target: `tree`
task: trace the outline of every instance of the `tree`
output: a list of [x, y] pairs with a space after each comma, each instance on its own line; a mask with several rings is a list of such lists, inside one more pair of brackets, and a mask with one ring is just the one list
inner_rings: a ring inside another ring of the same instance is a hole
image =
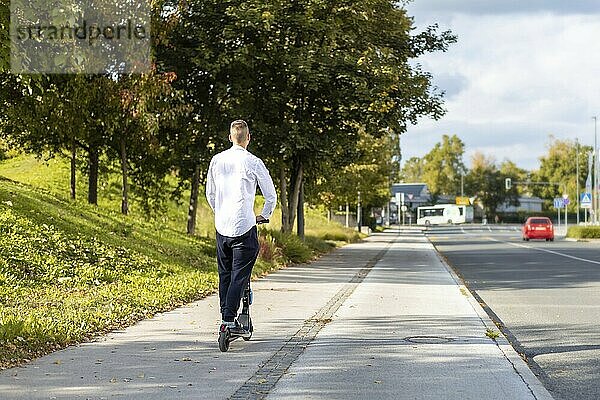
[[173, 151], [176, 139], [169, 135], [171, 125], [179, 116], [188, 110], [180, 95], [170, 84], [177, 78], [174, 73], [158, 73], [154, 70], [150, 73], [138, 75], [124, 75], [120, 77], [115, 95], [118, 99], [119, 110], [113, 119], [112, 135], [110, 143], [112, 152], [120, 162], [122, 181], [122, 199], [121, 212], [127, 216], [129, 209], [129, 178], [132, 177], [140, 195], [144, 211], [148, 215], [160, 208], [162, 201], [169, 195], [165, 192], [163, 178], [173, 170]]
[[444, 50], [455, 39], [448, 33], [438, 34], [434, 28], [411, 37], [412, 22], [394, 2], [382, 0], [342, 3], [336, 1], [306, 0], [292, 2], [281, 0], [241, 1], [233, 4], [215, 0], [187, 3], [173, 2], [172, 14], [177, 26], [171, 39], [157, 53], [161, 64], [174, 69], [194, 108], [193, 121], [185, 132], [189, 162], [182, 166], [182, 176], [189, 177], [193, 174], [190, 209], [193, 214], [200, 173], [206, 170], [211, 155], [227, 145], [225, 132], [231, 119], [243, 118], [248, 120], [253, 134], [252, 149], [265, 160], [279, 182], [283, 231], [291, 231], [298, 210], [302, 212], [301, 187], [315, 181], [327, 161], [335, 158], [338, 166], [352, 163], [351, 155], [362, 128], [378, 139], [389, 133], [400, 134], [407, 122], [415, 122], [419, 116], [439, 117], [443, 114], [441, 95], [431, 88], [431, 76], [409, 61], [429, 51]]
[[329, 167], [327, 172], [322, 174], [310, 188], [309, 197], [313, 202], [323, 204], [330, 210], [335, 207], [355, 202], [360, 191], [363, 209], [385, 205], [390, 197], [390, 184], [397, 176], [398, 167], [399, 145], [396, 137], [388, 136], [378, 139], [362, 130], [357, 145], [357, 152], [355, 162], [345, 166], [339, 167], [332, 163]]
[[[146, 211], [150, 210], [150, 203], [156, 204], [165, 196], [159, 188], [162, 180], [172, 169], [164, 160], [171, 160], [170, 152], [171, 139], [159, 136], [163, 126], [169, 124], [175, 114], [181, 111], [180, 99], [170, 85], [174, 75], [166, 73], [158, 73], [154, 70], [147, 74], [139, 75], [121, 75], [114, 73], [102, 75], [42, 75], [32, 78], [25, 76], [3, 77], [2, 84], [11, 101], [10, 107], [4, 99], [0, 105], [6, 111], [0, 121], [4, 137], [28, 151], [40, 155], [66, 153], [71, 156], [71, 198], [76, 198], [75, 181], [78, 149], [87, 152], [87, 161], [80, 166], [88, 172], [88, 202], [95, 205], [98, 201], [98, 182], [101, 162], [106, 155], [110, 165], [112, 155], [119, 160], [123, 181], [122, 212], [128, 213], [129, 177], [136, 183]], [[163, 24], [159, 24], [161, 13], [161, 2], [156, 2], [153, 11], [155, 16], [153, 37], [158, 40], [164, 36]]]
[[513, 183], [513, 186], [515, 186], [516, 190], [519, 195], [523, 195], [530, 190], [527, 186], [521, 185], [517, 185], [513, 182], [526, 182], [529, 178], [529, 172], [526, 170], [519, 167], [513, 162], [509, 160], [504, 160], [500, 166], [500, 173], [507, 178], [510, 178]]
[[171, 10], [167, 19], [172, 26], [168, 33], [157, 46], [156, 53], [159, 70], [174, 72], [178, 78], [173, 84], [176, 89], [182, 91], [189, 110], [178, 118], [169, 133], [173, 138], [175, 157], [173, 163], [178, 172], [179, 182], [177, 191], [181, 193], [185, 187], [190, 188], [187, 228], [188, 234], [194, 234], [200, 189], [206, 174], [210, 160], [214, 154], [228, 146], [227, 135], [230, 120], [240, 118], [239, 114], [233, 115], [233, 105], [238, 101], [233, 94], [244, 90], [234, 88], [240, 85], [244, 86], [247, 79], [245, 74], [240, 73], [241, 63], [236, 51], [240, 44], [234, 36], [242, 33], [239, 26], [234, 26], [227, 12], [233, 6], [229, 3], [215, 0], [185, 3], [178, 1], [165, 2], [165, 7]]
[[[280, 198], [282, 206], [282, 229], [291, 232], [298, 210], [303, 211], [300, 201], [300, 188], [309, 181], [307, 173], [318, 171], [325, 160], [346, 155], [345, 149], [355, 146], [361, 127], [378, 139], [389, 133], [402, 134], [406, 123], [415, 123], [419, 116], [439, 117], [443, 114], [441, 95], [431, 89], [431, 76], [408, 61], [427, 52], [445, 49], [454, 39], [448, 32], [438, 35], [434, 27], [416, 36], [411, 36], [412, 22], [394, 2], [379, 0], [344, 3], [329, 1], [305, 0], [296, 2], [279, 1], [245, 2], [246, 7], [239, 7], [229, 12], [236, 25], [243, 27], [242, 32], [236, 31], [234, 37], [243, 42], [237, 54], [243, 54], [241, 65], [247, 68], [251, 96], [242, 96], [242, 107], [254, 125], [259, 151], [279, 173]], [[347, 165], [353, 159], [345, 159]]]
[[9, 27], [10, 11], [9, 0], [0, 0], [0, 75], [8, 71], [10, 64], [10, 46]]
[[425, 167], [425, 159], [417, 157], [413, 157], [405, 162], [400, 174], [400, 178], [403, 182], [408, 183], [416, 183], [423, 182], [423, 174]]
[[497, 167], [493, 157], [486, 157], [482, 152], [476, 152], [472, 158], [472, 166], [465, 178], [465, 185], [467, 193], [475, 195], [484, 208], [484, 213], [489, 217], [496, 215], [498, 206], [504, 203], [519, 206], [517, 189], [514, 185], [510, 190], [505, 190], [505, 179], [508, 177], [502, 173]]
[[452, 136], [444, 135], [441, 142], [436, 144], [434, 148], [424, 157], [422, 178], [424, 182], [428, 184], [429, 190], [434, 200], [441, 195], [455, 195], [460, 193], [461, 175], [465, 175], [465, 167], [462, 159], [464, 152], [464, 143], [455, 135]]
[[[563, 194], [568, 194], [571, 201], [569, 208], [573, 211], [576, 211], [577, 203], [577, 196], [576, 192], [577, 184], [577, 144], [571, 140], [558, 140], [551, 136], [547, 149], [547, 154], [540, 158], [540, 168], [533, 173], [533, 181], [542, 182], [549, 182], [553, 184], [542, 186], [535, 186], [531, 189], [535, 195], [540, 197], [545, 200], [545, 206], [549, 209], [552, 205], [552, 199], [556, 197], [562, 197]], [[587, 177], [588, 165], [588, 154], [592, 152], [592, 147], [579, 145], [579, 172], [580, 170], [579, 182], [581, 193], [585, 187], [585, 181]]]

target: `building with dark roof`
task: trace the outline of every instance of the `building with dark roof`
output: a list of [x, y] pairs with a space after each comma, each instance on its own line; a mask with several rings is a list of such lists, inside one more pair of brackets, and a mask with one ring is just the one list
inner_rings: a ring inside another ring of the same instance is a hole
[[431, 196], [426, 183], [400, 183], [396, 184], [393, 184], [391, 189], [392, 197], [392, 202], [396, 202], [396, 194], [404, 193], [405, 199], [405, 204], [413, 209], [417, 207], [430, 202], [431, 200]]

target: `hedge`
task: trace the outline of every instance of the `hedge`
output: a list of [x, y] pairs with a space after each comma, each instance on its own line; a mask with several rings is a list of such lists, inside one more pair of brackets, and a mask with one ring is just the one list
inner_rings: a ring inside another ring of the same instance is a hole
[[600, 226], [573, 226], [568, 228], [567, 237], [569, 238], [582, 239], [591, 238], [596, 239], [600, 239]]

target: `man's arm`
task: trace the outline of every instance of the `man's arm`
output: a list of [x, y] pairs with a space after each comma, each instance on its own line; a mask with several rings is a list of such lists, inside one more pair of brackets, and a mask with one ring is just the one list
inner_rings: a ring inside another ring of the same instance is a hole
[[262, 160], [258, 159], [255, 172], [257, 177], [258, 184], [265, 199], [265, 203], [262, 211], [258, 218], [262, 217], [265, 219], [269, 219], [272, 215], [276, 207], [277, 201], [277, 196], [275, 188], [271, 177], [267, 169]]
[[209, 170], [207, 176], [206, 189], [205, 187], [206, 197], [208, 202], [214, 213], [215, 207], [216, 189], [213, 177], [213, 164], [214, 159], [210, 162]]

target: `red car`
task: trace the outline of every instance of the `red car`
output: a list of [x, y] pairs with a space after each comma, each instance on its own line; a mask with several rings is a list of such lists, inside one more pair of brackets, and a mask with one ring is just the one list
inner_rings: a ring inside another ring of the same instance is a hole
[[531, 239], [544, 239], [547, 241], [554, 241], [554, 230], [553, 225], [550, 219], [546, 217], [529, 217], [525, 223], [522, 228], [522, 234], [523, 240], [528, 241]]

